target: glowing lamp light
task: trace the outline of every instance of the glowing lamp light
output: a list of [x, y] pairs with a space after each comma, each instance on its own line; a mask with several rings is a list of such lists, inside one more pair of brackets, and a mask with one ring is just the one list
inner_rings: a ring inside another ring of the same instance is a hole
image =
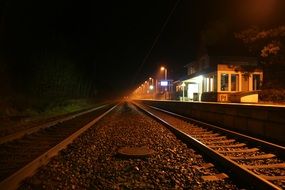
[[161, 81], [161, 86], [168, 86], [168, 81]]
[[153, 90], [154, 88], [153, 84], [152, 86], [151, 84], [149, 87], [150, 90]]

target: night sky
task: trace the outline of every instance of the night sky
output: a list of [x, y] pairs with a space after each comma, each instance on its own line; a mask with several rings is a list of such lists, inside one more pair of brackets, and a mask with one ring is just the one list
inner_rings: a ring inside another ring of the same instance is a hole
[[[64, 1], [1, 0], [1, 60], [2, 68], [8, 67], [7, 72], [14, 70], [8, 80], [14, 80], [16, 84], [20, 85], [29, 79], [31, 73], [35, 74], [37, 70], [35, 66], [38, 58], [56, 54], [64, 60], [72, 60], [75, 64], [78, 72], [92, 78], [98, 91], [103, 90], [110, 90], [119, 94], [131, 90], [150, 76], [155, 76], [161, 65], [168, 67], [170, 77], [178, 77], [183, 74], [183, 66], [197, 57], [201, 53], [207, 52], [211, 55], [246, 55], [247, 52], [239, 42], [233, 38], [233, 32], [238, 31], [252, 24], [273, 25], [284, 21], [283, 11], [284, 7], [284, 0], [169, 0], [89, 1]], [[206, 40], [201, 40], [201, 34], [206, 34]]]

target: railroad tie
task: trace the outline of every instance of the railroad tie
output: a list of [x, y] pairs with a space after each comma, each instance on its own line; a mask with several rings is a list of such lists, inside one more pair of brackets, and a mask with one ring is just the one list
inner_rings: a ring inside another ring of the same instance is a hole
[[263, 154], [265, 155], [250, 156], [236, 156], [238, 157], [232, 156], [225, 156], [228, 158], [234, 160], [256, 160], [265, 159], [269, 159], [275, 157], [275, 155], [273, 154]]
[[199, 134], [194, 134], [192, 135], [191, 133], [191, 137], [192, 136], [196, 138], [203, 138], [212, 137], [216, 137], [220, 135], [221, 134], [216, 133], [206, 134], [203, 133]]
[[269, 181], [281, 180], [285, 180], [285, 176], [273, 176], [261, 175], [259, 176]]
[[273, 168], [285, 168], [285, 163], [279, 163], [277, 164], [273, 164], [259, 165], [243, 165], [243, 167], [245, 167], [249, 169], [263, 169], [270, 168], [268, 169]]
[[223, 145], [211, 145], [207, 146], [214, 149], [215, 148], [236, 148], [246, 146], [246, 144], [244, 143], [239, 143], [237, 144]]
[[232, 153], [246, 153], [255, 152], [259, 150], [258, 148], [252, 148], [248, 149], [244, 149], [238, 150], [222, 151], [218, 151], [218, 152], [223, 154]]
[[[229, 140], [215, 141], [203, 142], [206, 144], [216, 144], [229, 143], [235, 142], [235, 139], [229, 139]], [[225, 147], [223, 144], [222, 147]]]
[[211, 168], [215, 166], [211, 163], [203, 163], [205, 164], [201, 164], [200, 166], [194, 166], [192, 167], [199, 170]]
[[229, 178], [227, 177], [229, 176], [224, 173], [221, 173], [213, 175], [202, 176], [202, 179], [205, 181], [212, 181], [223, 180], [227, 178]]
[[205, 140], [203, 141], [207, 140], [205, 141], [210, 140], [217, 140], [226, 139], [226, 137], [224, 136], [220, 136], [216, 137], [214, 136], [211, 136], [207, 137], [194, 137], [197, 138], [199, 140]]

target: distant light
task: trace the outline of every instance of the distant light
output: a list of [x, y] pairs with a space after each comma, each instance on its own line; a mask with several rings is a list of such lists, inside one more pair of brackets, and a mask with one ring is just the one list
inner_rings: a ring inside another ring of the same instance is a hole
[[152, 86], [151, 84], [149, 87], [150, 90], [153, 90], [154, 88], [153, 84]]
[[160, 69], [162, 71], [166, 70], [164, 69], [166, 68], [162, 66]]
[[161, 86], [168, 86], [168, 81], [161, 81]]

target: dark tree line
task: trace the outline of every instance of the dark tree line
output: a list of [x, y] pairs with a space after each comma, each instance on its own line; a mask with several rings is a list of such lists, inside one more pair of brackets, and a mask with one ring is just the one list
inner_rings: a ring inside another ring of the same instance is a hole
[[88, 71], [88, 64], [84, 65], [79, 64], [71, 58], [57, 53], [52, 53], [51, 55], [39, 56], [31, 56], [25, 63], [25, 57], [21, 57], [16, 60], [12, 60], [9, 58], [2, 59], [0, 69], [1, 67], [1, 83], [2, 89], [1, 93], [2, 97], [5, 96], [15, 97], [20, 96], [34, 98], [47, 98], [52, 99], [75, 98], [88, 98], [96, 96], [96, 79], [95, 70], [93, 74]]
[[49, 100], [58, 99], [88, 98], [97, 96], [97, 91], [96, 81], [95, 56], [85, 48], [88, 44], [82, 42], [84, 36], [80, 31], [81, 29], [79, 25], [80, 21], [75, 19], [79, 16], [71, 12], [62, 12], [63, 8], [68, 10], [68, 4], [63, 4], [42, 3], [35, 1], [7, 1], [0, 4], [0, 15], [1, 17], [0, 24], [0, 95], [2, 100], [7, 99], [14, 99], [20, 97], [27, 100], [32, 99], [45, 99]]

